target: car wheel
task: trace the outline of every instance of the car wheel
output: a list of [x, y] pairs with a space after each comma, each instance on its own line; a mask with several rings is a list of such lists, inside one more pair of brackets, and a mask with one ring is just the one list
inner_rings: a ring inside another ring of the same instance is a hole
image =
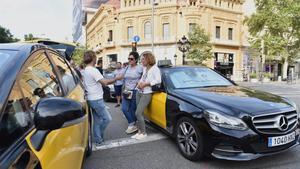
[[193, 120], [189, 118], [185, 117], [182, 117], [178, 122], [176, 128], [176, 139], [177, 145], [182, 155], [186, 158], [192, 161], [196, 161], [201, 159], [203, 156], [203, 140], [201, 132]]
[[88, 132], [88, 143], [86, 149], [86, 155], [87, 157], [91, 155], [92, 153], [92, 125], [91, 121], [93, 120], [90, 120]]

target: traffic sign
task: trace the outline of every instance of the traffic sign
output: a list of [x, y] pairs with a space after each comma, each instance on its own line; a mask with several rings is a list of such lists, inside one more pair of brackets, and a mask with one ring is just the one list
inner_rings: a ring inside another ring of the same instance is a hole
[[140, 41], [140, 37], [138, 36], [134, 36], [133, 40], [136, 42], [139, 42]]

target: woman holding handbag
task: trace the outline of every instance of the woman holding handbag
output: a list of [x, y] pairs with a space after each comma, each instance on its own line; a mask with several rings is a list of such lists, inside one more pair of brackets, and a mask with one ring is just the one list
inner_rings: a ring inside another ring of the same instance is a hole
[[155, 56], [150, 52], [145, 52], [141, 55], [142, 57], [142, 63], [144, 67], [143, 69], [143, 73], [142, 77], [139, 82], [137, 88], [139, 89], [137, 93], [136, 100], [137, 108], [135, 113], [137, 118], [137, 121], [138, 133], [131, 137], [136, 139], [141, 140], [147, 137], [144, 118], [144, 111], [147, 107], [151, 101], [153, 92], [151, 86], [154, 86], [161, 83], [161, 74], [159, 68], [155, 65], [156, 61], [155, 60]]
[[122, 111], [124, 114], [128, 122], [128, 128], [126, 129], [126, 133], [129, 134], [133, 133], [137, 131], [136, 121], [137, 121], [135, 114], [136, 108], [136, 98], [137, 88], [136, 90], [139, 81], [142, 75], [143, 70], [142, 66], [137, 65], [139, 54], [136, 52], [132, 52], [129, 54], [128, 61], [129, 65], [125, 68], [124, 69], [123, 81], [124, 81], [123, 85], [122, 98]]

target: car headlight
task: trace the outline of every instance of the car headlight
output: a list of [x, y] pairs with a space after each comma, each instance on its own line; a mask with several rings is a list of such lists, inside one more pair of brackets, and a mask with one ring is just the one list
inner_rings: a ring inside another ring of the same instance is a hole
[[229, 116], [219, 113], [216, 111], [210, 110], [206, 110], [205, 113], [204, 112], [206, 118], [209, 122], [210, 123], [217, 126], [229, 129], [238, 130], [244, 130], [248, 129], [247, 125], [241, 120], [237, 118]]

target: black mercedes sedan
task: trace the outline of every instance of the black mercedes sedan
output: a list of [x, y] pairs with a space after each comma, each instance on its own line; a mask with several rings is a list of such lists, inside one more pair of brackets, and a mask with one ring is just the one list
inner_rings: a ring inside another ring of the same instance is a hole
[[176, 67], [168, 66], [167, 62], [163, 62], [159, 64], [162, 75], [162, 83], [160, 91], [153, 94], [152, 100], [145, 113], [146, 119], [151, 123], [161, 128], [175, 138], [178, 147], [182, 155], [188, 159], [193, 161], [202, 159], [205, 156], [211, 156], [220, 159], [245, 161], [285, 151], [299, 145], [299, 117], [296, 104], [286, 98], [240, 86], [229, 80], [213, 70], [206, 67], [198, 67], [188, 66]]

